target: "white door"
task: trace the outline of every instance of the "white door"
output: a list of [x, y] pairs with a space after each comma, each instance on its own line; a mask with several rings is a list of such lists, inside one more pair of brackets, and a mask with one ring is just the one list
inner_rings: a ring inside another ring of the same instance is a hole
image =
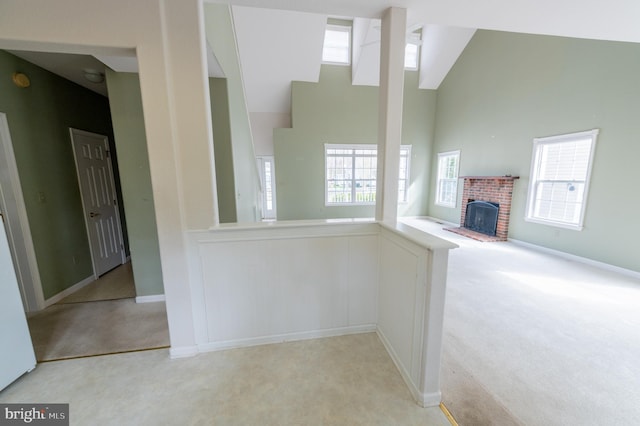
[[0, 342], [0, 391], [26, 372], [32, 370], [36, 364], [35, 356], [19, 291], [18, 284], [8, 244], [4, 225], [0, 218]]
[[94, 266], [94, 273], [97, 277], [122, 264], [125, 260], [122, 239], [122, 235], [116, 198], [115, 188], [108, 144], [108, 137], [75, 129], [70, 129], [74, 152], [85, 217]]

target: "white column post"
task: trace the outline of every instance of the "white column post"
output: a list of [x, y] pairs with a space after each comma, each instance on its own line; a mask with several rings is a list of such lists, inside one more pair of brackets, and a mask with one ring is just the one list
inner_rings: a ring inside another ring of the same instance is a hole
[[206, 53], [204, 49], [204, 33], [203, 6], [201, 0], [161, 0], [159, 4], [161, 43], [150, 43], [138, 47], [137, 53], [139, 61], [141, 90], [145, 116], [145, 122], [158, 229], [158, 235], [171, 346], [172, 358], [197, 354], [186, 238], [188, 230], [205, 230], [218, 222], [208, 82], [206, 71]]
[[382, 18], [380, 68], [379, 107], [378, 148], [377, 188], [376, 197], [376, 220], [392, 223], [397, 221], [398, 185], [400, 150], [402, 132], [404, 73], [404, 57], [406, 38], [406, 9], [393, 7], [386, 10]]
[[420, 403], [425, 407], [436, 406], [441, 403], [440, 376], [442, 350], [443, 328], [449, 247], [430, 250], [427, 265], [427, 286], [422, 354], [422, 369], [420, 388], [422, 396]]

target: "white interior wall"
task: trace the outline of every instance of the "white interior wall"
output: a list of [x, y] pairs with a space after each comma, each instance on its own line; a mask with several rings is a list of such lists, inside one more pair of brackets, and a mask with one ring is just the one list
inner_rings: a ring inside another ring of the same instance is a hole
[[189, 238], [191, 265], [191, 292], [194, 299], [194, 317], [199, 351], [207, 351], [252, 345], [363, 332], [377, 331], [415, 398], [421, 405], [430, 406], [440, 404], [439, 374], [447, 261], [447, 253], [455, 245], [403, 225], [390, 226], [362, 220], [304, 221], [274, 223], [270, 225], [224, 225], [212, 230], [192, 232]]
[[140, 73], [140, 81], [154, 196], [171, 343], [178, 348], [194, 347], [195, 339], [190, 295], [187, 290], [188, 272], [184, 236], [187, 229], [206, 229], [216, 222], [215, 189], [212, 171], [212, 143], [202, 17], [202, 3], [198, 0], [143, 0], [139, 1], [115, 0], [107, 3], [97, 0], [61, 0], [54, 3], [43, 0], [7, 0], [0, 3], [0, 48], [105, 55], [116, 55], [136, 49]]
[[273, 130], [276, 128], [291, 128], [291, 113], [265, 112], [250, 112], [250, 121], [254, 143], [255, 152], [256, 156], [274, 156], [273, 139]]

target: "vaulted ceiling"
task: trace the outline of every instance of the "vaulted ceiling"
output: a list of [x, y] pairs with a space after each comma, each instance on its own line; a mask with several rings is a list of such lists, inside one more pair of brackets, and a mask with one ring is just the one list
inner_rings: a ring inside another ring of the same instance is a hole
[[[480, 2], [476, 0], [271, 0], [220, 0], [214, 2], [231, 4], [249, 112], [287, 112], [290, 107], [290, 84], [292, 80], [318, 81], [324, 28], [328, 16], [353, 20], [353, 84], [374, 85], [378, 82], [379, 44], [375, 42], [379, 34], [379, 19], [383, 11], [392, 5], [407, 8], [407, 28], [422, 28], [420, 88], [437, 88], [468, 42], [476, 29], [483, 29], [620, 41], [640, 42], [640, 2], [636, 0], [495, 0]], [[133, 56], [124, 57], [78, 58], [43, 55], [39, 57], [32, 52], [16, 52], [28, 60], [60, 74], [100, 93], [105, 93], [105, 87], [82, 80], [82, 70], [94, 67], [101, 62], [118, 71], [135, 71], [136, 62]], [[215, 60], [215, 56], [208, 52], [209, 72], [211, 76], [222, 76], [223, 72]]]

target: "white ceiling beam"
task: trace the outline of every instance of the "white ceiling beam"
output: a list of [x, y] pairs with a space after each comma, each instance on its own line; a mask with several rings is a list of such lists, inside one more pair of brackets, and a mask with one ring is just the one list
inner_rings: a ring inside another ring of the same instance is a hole
[[430, 25], [426, 25], [422, 31], [422, 43], [420, 51], [419, 89], [437, 89], [453, 66], [464, 49], [475, 33], [475, 29]]

